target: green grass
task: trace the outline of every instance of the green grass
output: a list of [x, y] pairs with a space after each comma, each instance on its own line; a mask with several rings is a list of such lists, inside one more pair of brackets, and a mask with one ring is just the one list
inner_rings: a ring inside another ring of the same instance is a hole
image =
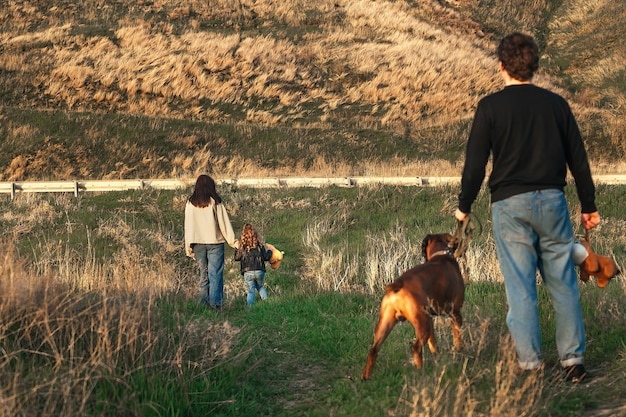
[[[231, 321], [242, 329], [242, 340], [239, 348], [250, 352], [245, 360], [220, 365], [212, 374], [211, 386], [217, 387], [206, 396], [213, 405], [209, 412], [215, 416], [260, 415], [287, 416], [291, 415], [316, 416], [332, 415], [343, 416], [374, 416], [383, 415], [396, 408], [407, 386], [428, 387], [428, 383], [449, 385], [451, 393], [455, 391], [461, 379], [468, 378], [475, 387], [474, 401], [478, 401], [478, 409], [487, 414], [494, 384], [494, 360], [498, 352], [497, 338], [507, 332], [503, 324], [504, 309], [481, 297], [476, 297], [470, 285], [467, 300], [469, 310], [481, 309], [481, 317], [469, 315], [466, 326], [473, 334], [484, 319], [491, 320], [489, 334], [494, 338], [478, 353], [471, 344], [462, 354], [453, 354], [447, 325], [438, 335], [442, 348], [437, 357], [426, 352], [424, 369], [417, 370], [410, 363], [410, 342], [414, 336], [409, 325], [400, 325], [394, 330], [381, 351], [372, 380], [365, 383], [358, 381], [364, 365], [376, 317], [377, 299], [356, 294], [314, 293], [269, 299], [248, 310], [242, 301], [214, 320]], [[547, 370], [545, 379], [550, 387], [536, 405], [543, 404], [547, 409], [536, 415], [552, 415], [575, 416], [585, 409], [593, 409], [617, 399], [615, 392], [607, 392], [593, 385], [576, 389], [564, 387], [561, 382], [562, 375], [553, 361], [554, 369]], [[605, 379], [612, 370], [597, 370], [601, 366], [621, 366], [608, 358], [625, 349], [621, 329], [615, 329], [608, 337], [618, 344], [593, 344], [588, 355], [588, 364], [598, 378]], [[593, 326], [593, 314], [587, 314], [587, 327], [590, 338], [615, 327], [617, 323], [606, 326]], [[491, 284], [493, 296], [502, 303], [504, 295], [502, 286]], [[552, 335], [546, 333], [546, 352], [554, 348]], [[455, 401], [450, 394], [444, 408]], [[495, 309], [493, 318], [488, 312]], [[443, 381], [438, 379], [443, 371]], [[448, 409], [444, 415], [452, 415]]]

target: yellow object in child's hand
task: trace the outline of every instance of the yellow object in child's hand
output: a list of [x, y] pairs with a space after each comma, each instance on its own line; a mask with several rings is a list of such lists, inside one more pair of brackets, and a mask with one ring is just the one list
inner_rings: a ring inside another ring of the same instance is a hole
[[267, 250], [271, 250], [272, 254], [269, 260], [270, 265], [272, 269], [278, 269], [283, 259], [284, 253], [284, 252], [279, 250], [274, 246], [272, 244], [266, 243], [265, 245]]

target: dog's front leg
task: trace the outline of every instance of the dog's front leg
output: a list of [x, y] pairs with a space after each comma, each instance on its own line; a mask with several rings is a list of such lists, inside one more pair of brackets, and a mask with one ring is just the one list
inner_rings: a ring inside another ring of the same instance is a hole
[[462, 317], [460, 312], [453, 312], [450, 319], [451, 323], [453, 338], [453, 342], [456, 350], [460, 352], [463, 348], [463, 345], [461, 335]]
[[413, 358], [414, 363], [417, 368], [422, 368], [423, 366], [423, 345], [424, 345], [423, 341], [418, 338], [416, 338], [412, 344]]
[[410, 320], [409, 319], [415, 330], [416, 337], [412, 345], [413, 357], [414, 363], [417, 368], [422, 368], [423, 364], [423, 347], [427, 342], [432, 353], [436, 353], [437, 349], [433, 328], [432, 320], [428, 314], [420, 314], [417, 316]]

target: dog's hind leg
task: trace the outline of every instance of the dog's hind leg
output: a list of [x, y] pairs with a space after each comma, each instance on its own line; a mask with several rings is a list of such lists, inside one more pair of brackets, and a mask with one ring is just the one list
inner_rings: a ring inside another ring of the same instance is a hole
[[438, 350], [434, 332], [434, 327], [432, 319], [430, 316], [427, 316], [428, 328], [428, 337], [427, 341], [430, 352], [434, 354]]
[[429, 349], [431, 353], [436, 353], [437, 351], [437, 344], [434, 336], [434, 332], [431, 331], [431, 334], [428, 340], [428, 343]]
[[389, 334], [397, 322], [395, 316], [395, 312], [390, 309], [381, 310], [380, 317], [375, 329], [374, 336], [374, 341], [368, 353], [368, 357], [366, 365], [361, 377], [361, 380], [366, 380], [370, 379], [371, 373], [378, 355], [379, 350]]

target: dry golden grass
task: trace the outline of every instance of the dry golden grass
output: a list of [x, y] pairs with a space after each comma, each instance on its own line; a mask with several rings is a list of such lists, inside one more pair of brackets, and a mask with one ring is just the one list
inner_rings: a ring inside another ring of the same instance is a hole
[[[26, 108], [65, 109], [76, 113], [109, 112], [146, 116], [156, 120], [175, 119], [271, 127], [282, 126], [331, 132], [343, 125], [355, 130], [383, 131], [406, 139], [433, 152], [445, 153], [449, 146], [455, 147], [465, 134], [453, 131], [434, 133], [427, 130], [467, 123], [479, 98], [501, 87], [493, 52], [497, 35], [514, 29], [536, 33], [546, 45], [544, 61], [548, 70], [541, 73], [536, 82], [568, 97], [586, 136], [607, 140], [618, 153], [624, 151], [624, 95], [619, 76], [624, 72], [623, 30], [624, 8], [616, 2], [568, 0], [558, 7], [546, 0], [428, 1], [421, 2], [356, 0], [334, 1], [172, 1], [109, 4], [93, 0], [52, 5], [24, 0], [9, 3], [0, 10], [0, 64], [7, 84], [18, 91], [10, 104]], [[104, 145], [108, 161], [119, 161], [119, 166], [94, 174], [94, 156], [82, 149], [69, 150], [67, 144], [50, 143], [35, 151], [16, 153], [0, 175], [3, 180], [100, 177], [195, 176], [208, 161], [221, 174], [252, 171], [263, 175], [316, 175], [330, 171], [338, 175], [402, 175], [417, 171], [419, 176], [458, 175], [456, 164], [435, 161], [422, 169], [419, 163], [399, 155], [393, 161], [365, 160], [361, 163], [318, 160], [313, 168], [301, 161], [285, 161], [283, 165], [263, 168], [259, 160], [248, 160], [232, 149], [232, 162], [212, 155], [229, 137], [207, 143], [190, 136], [171, 134], [170, 141], [189, 140], [189, 149], [174, 155], [139, 148], [87, 131], [82, 135]], [[11, 141], [39, 137], [38, 128], [6, 120], [6, 135]], [[616, 158], [604, 157], [601, 144], [591, 147], [601, 169], [625, 170]], [[575, 84], [576, 92], [564, 88], [560, 79], [564, 74]], [[304, 156], [317, 152], [302, 143]], [[568, 61], [561, 74], [556, 67]], [[549, 24], [549, 37], [542, 27]], [[135, 156], [131, 164], [125, 156]]]
[[[423, 261], [421, 251], [421, 238], [399, 226], [385, 234], [368, 236], [363, 255], [350, 255], [349, 241], [335, 249], [329, 249], [321, 244], [325, 238], [339, 234], [346, 229], [348, 216], [334, 215], [332, 219], [323, 219], [308, 224], [303, 234], [303, 243], [305, 247], [303, 262], [302, 279], [310, 281], [319, 289], [344, 292], [357, 291], [364, 291], [370, 294], [379, 294], [384, 292], [384, 288], [402, 273]], [[469, 247], [461, 266], [467, 275], [466, 280], [477, 282], [483, 281], [494, 282], [502, 282], [501, 276], [496, 259], [493, 241], [486, 247]]]
[[562, 64], [564, 73], [571, 77], [580, 89], [573, 99], [590, 109], [601, 107], [603, 111], [593, 114], [603, 120], [602, 126], [613, 143], [624, 149], [626, 141], [626, 119], [624, 111], [626, 107], [626, 98], [624, 94], [624, 75], [626, 71], [626, 50], [623, 46], [623, 23], [626, 18], [626, 9], [618, 2], [607, 0], [584, 1], [580, 0], [569, 0], [549, 26], [552, 33], [548, 47], [553, 50], [559, 50], [567, 59]]
[[[78, 25], [68, 23], [25, 34], [7, 31], [1, 35], [10, 53], [3, 54], [0, 62], [9, 69], [25, 63], [17, 51], [35, 49], [42, 43], [51, 43], [56, 47], [40, 50], [40, 58], [20, 69], [27, 73], [43, 68], [49, 69], [36, 81], [56, 101], [74, 110], [89, 110], [103, 103], [109, 110], [168, 117], [213, 118], [216, 114], [198, 112], [197, 100], [243, 104], [251, 98], [279, 103], [268, 111], [248, 110], [248, 121], [272, 124], [295, 120], [300, 114], [299, 108], [308, 103], [320, 103], [326, 113], [341, 105], [370, 104], [380, 113], [383, 126], [393, 126], [398, 123], [433, 124], [449, 123], [468, 116], [479, 96], [498, 87], [494, 64], [488, 44], [478, 39], [444, 31], [437, 23], [424, 20], [424, 10], [431, 10], [434, 15], [445, 14], [450, 22], [472, 26], [468, 20], [435, 2], [427, 2], [424, 9], [416, 11], [403, 2], [377, 2], [358, 0], [337, 5], [331, 2], [316, 2], [315, 6], [296, 1], [284, 2], [279, 6], [270, 2], [240, 3], [240, 9], [233, 8], [230, 2], [214, 2], [209, 6], [193, 1], [189, 5], [200, 19], [218, 18], [229, 13], [234, 15], [233, 21], [249, 18], [250, 13], [260, 18], [276, 19], [298, 27], [305, 21], [304, 12], [317, 13], [322, 20], [322, 32], [303, 35], [304, 42], [259, 35], [226, 34], [198, 31], [189, 26], [179, 34], [171, 24], [125, 19], [110, 37], [76, 35], [71, 32]], [[183, 17], [185, 8], [177, 7], [169, 14], [172, 20]], [[178, 109], [166, 104], [174, 98], [190, 104]], [[156, 10], [172, 8], [175, 2], [160, 2], [151, 7]], [[338, 8], [344, 18], [340, 25], [334, 25], [332, 17]], [[462, 73], [472, 76], [457, 77]]]

